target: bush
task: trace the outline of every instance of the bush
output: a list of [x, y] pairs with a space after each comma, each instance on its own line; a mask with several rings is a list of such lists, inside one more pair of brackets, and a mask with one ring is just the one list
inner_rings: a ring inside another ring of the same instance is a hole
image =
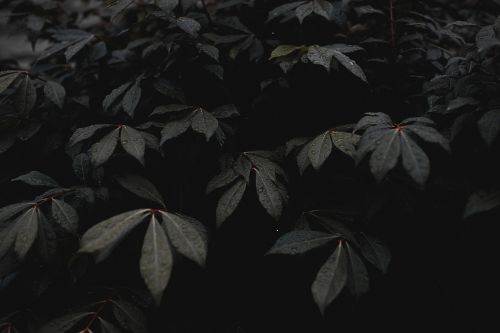
[[496, 281], [493, 272], [498, 248], [493, 226], [499, 217], [500, 195], [499, 159], [500, 97], [500, 1], [311, 0], [299, 1], [267, 0], [107, 0], [13, 0], [2, 4], [9, 24], [4, 28], [27, 39], [35, 51], [24, 59], [0, 59], [0, 166], [0, 332], [315, 332], [402, 329], [394, 317], [419, 328], [482, 325], [491, 319], [485, 298]]

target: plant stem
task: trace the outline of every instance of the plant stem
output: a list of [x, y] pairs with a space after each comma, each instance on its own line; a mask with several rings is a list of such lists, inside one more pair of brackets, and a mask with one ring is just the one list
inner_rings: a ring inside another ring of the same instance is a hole
[[391, 45], [394, 50], [396, 47], [396, 35], [395, 24], [394, 5], [394, 0], [389, 0], [390, 23], [390, 31]]

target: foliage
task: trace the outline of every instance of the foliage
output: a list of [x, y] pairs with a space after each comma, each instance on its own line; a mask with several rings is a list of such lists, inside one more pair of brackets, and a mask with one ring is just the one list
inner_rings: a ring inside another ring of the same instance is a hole
[[493, 228], [500, 208], [499, 148], [500, 116], [500, 1], [319, 0], [305, 1], [263, 0], [56, 0], [37, 1], [15, 0], [1, 3], [10, 31], [23, 36], [33, 49], [32, 57], [0, 61], [0, 332], [289, 332], [357, 331], [387, 327], [377, 322], [388, 312], [412, 322], [450, 323], [442, 309], [459, 307], [459, 326], [472, 318], [468, 309], [485, 304], [473, 295], [490, 292], [484, 280], [496, 252]]

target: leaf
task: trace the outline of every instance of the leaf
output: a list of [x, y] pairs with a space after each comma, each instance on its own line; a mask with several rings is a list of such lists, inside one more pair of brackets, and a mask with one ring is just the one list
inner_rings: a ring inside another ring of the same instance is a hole
[[108, 161], [115, 149], [118, 142], [118, 136], [120, 132], [119, 127], [113, 130], [102, 139], [98, 142], [92, 145], [89, 151], [89, 154], [91, 158], [92, 164], [97, 167], [103, 164]]
[[318, 170], [322, 165], [331, 153], [333, 146], [329, 131], [326, 131], [311, 141], [310, 147], [308, 153], [309, 158], [314, 169]]
[[401, 142], [399, 136], [400, 131], [397, 128], [385, 134], [381, 139], [380, 142], [375, 150], [372, 154], [370, 160], [370, 169], [373, 175], [377, 182], [381, 182], [385, 177], [389, 171], [393, 169], [396, 165], [398, 161], [400, 155], [401, 149]]
[[219, 50], [217, 47], [207, 44], [198, 43], [196, 46], [199, 51], [202, 52], [207, 55], [211, 58], [216, 61], [219, 61]]
[[72, 328], [79, 322], [84, 318], [93, 314], [92, 312], [83, 312], [79, 313], [71, 313], [61, 317], [54, 319], [50, 321], [41, 328], [37, 333], [52, 333], [56, 332], [63, 333], [68, 332]]
[[357, 254], [355, 249], [347, 242], [347, 250], [349, 258], [348, 263], [348, 275], [347, 286], [349, 290], [354, 296], [358, 298], [363, 295], [367, 293], [369, 289], [370, 283], [368, 272], [365, 265], [359, 255]]
[[360, 140], [360, 136], [355, 134], [337, 131], [331, 130], [330, 135], [333, 145], [339, 150], [353, 158], [356, 150], [356, 146]]
[[372, 264], [379, 270], [384, 273], [386, 273], [391, 259], [391, 254], [387, 246], [377, 239], [374, 238], [363, 233], [361, 233], [360, 241], [361, 245], [361, 251], [364, 258]]
[[86, 46], [89, 42], [93, 40], [94, 36], [95, 35], [91, 35], [87, 37], [82, 39], [75, 43], [74, 43], [67, 48], [64, 54], [66, 58], [67, 63]]
[[132, 193], [140, 197], [153, 202], [157, 203], [163, 207], [165, 207], [165, 204], [161, 195], [153, 184], [148, 180], [146, 178], [131, 174], [123, 174], [114, 177], [120, 185]]
[[144, 239], [140, 261], [140, 270], [143, 278], [157, 305], [161, 303], [162, 296], [170, 278], [173, 264], [173, 258], [169, 242], [162, 227], [158, 222], [154, 215], [151, 215], [151, 220]]
[[362, 80], [362, 81], [367, 82], [367, 79], [365, 74], [359, 65], [353, 60], [344, 54], [336, 50], [332, 50], [332, 56], [341, 64], [354, 75]]
[[299, 46], [293, 45], [280, 45], [273, 50], [269, 59], [273, 59], [281, 57], [287, 56], [298, 50], [302, 50], [304, 47], [303, 45]]
[[195, 20], [188, 17], [178, 17], [176, 21], [177, 26], [182, 30], [192, 36], [196, 37], [201, 27], [200, 23]]
[[124, 84], [111, 91], [104, 99], [102, 104], [105, 111], [109, 110], [111, 107], [120, 96], [123, 95], [132, 84], [132, 82], [128, 82]]
[[17, 203], [6, 206], [1, 208], [0, 211], [0, 222], [6, 221], [13, 217], [24, 210], [28, 208], [33, 206], [36, 202], [24, 202], [20, 203]]
[[330, 71], [331, 63], [333, 55], [333, 51], [329, 49], [315, 45], [313, 45], [309, 47], [307, 55], [306, 55], [308, 60], [312, 63], [316, 65], [319, 65], [323, 67], [328, 71]]
[[302, 175], [307, 168], [311, 163], [311, 161], [309, 157], [309, 152], [311, 144], [311, 142], [309, 142], [302, 147], [296, 157], [298, 168], [299, 166], [299, 171], [301, 175]]
[[48, 176], [38, 171], [32, 171], [28, 173], [15, 178], [10, 181], [19, 181], [29, 185], [35, 186], [54, 187], [59, 187], [59, 186], [55, 180]]
[[178, 5], [179, 4], [179, 0], [155, 0], [155, 4], [167, 13], [171, 13]]
[[239, 175], [234, 169], [230, 168], [228, 168], [210, 180], [208, 184], [207, 183], [206, 194], [210, 193], [219, 188], [227, 185], [234, 181]]
[[334, 240], [339, 238], [339, 234], [332, 234], [311, 230], [296, 230], [285, 234], [279, 238], [267, 254], [285, 254], [292, 255], [301, 254], [324, 245]]
[[333, 10], [333, 6], [330, 2], [321, 0], [312, 0], [313, 8], [314, 13], [325, 18], [325, 19], [330, 20], [330, 14]]
[[312, 2], [308, 2], [296, 8], [295, 11], [296, 16], [301, 24], [302, 24], [304, 19], [308, 16], [313, 13], [313, 7]]
[[125, 11], [128, 8], [133, 4], [135, 3], [135, 0], [118, 0], [120, 1], [109, 0], [112, 1], [112, 5], [110, 6], [112, 11], [111, 20], [113, 21], [118, 17], [122, 15]]
[[42, 213], [40, 212], [38, 227], [38, 231], [36, 243], [38, 251], [38, 255], [41, 261], [46, 264], [52, 261], [56, 252], [57, 248], [57, 238], [54, 230], [51, 225], [46, 219]]
[[208, 112], [200, 108], [198, 108], [194, 113], [191, 122], [191, 126], [193, 129], [195, 131], [205, 135], [208, 142], [218, 128], [218, 122], [216, 118]]
[[234, 104], [230, 104], [226, 105], [218, 106], [211, 111], [211, 114], [215, 117], [219, 119], [225, 119], [240, 115], [240, 114], [237, 108]]
[[146, 325], [146, 321], [143, 314], [141, 310], [134, 305], [130, 303], [123, 300], [119, 300], [117, 301], [113, 301], [113, 313], [116, 319], [122, 327], [135, 333], [147, 333]]
[[84, 252], [93, 254], [97, 254], [97, 262], [101, 261], [106, 258], [118, 243], [133, 229], [144, 220], [144, 218], [150, 214], [150, 209], [137, 209], [120, 214], [112, 217], [95, 225], [86, 231], [81, 240], [81, 245], [80, 252]]
[[100, 317], [98, 317], [99, 321], [101, 324], [101, 332], [104, 333], [121, 333], [121, 330], [111, 323], [105, 320]]
[[22, 72], [16, 71], [1, 71], [0, 74], [0, 94], [2, 94], [17, 78], [21, 73]]
[[347, 280], [347, 259], [344, 247], [343, 242], [339, 242], [338, 246], [333, 253], [322, 266], [318, 272], [311, 288], [313, 297], [323, 316], [329, 303], [330, 305], [340, 293], [346, 284]]
[[58, 83], [54, 81], [47, 81], [44, 86], [44, 93], [47, 99], [48, 99], [54, 104], [61, 109], [63, 108], [66, 94], [65, 88], [63, 86]]
[[125, 151], [135, 158], [142, 164], [144, 165], [144, 158], [146, 143], [143, 137], [140, 132], [131, 127], [123, 125], [121, 128], [120, 138], [120, 142]]
[[494, 109], [496, 110], [491, 110], [487, 112], [481, 117], [477, 123], [481, 136], [490, 148], [492, 146], [495, 140], [500, 134], [500, 109]]
[[177, 214], [162, 212], [163, 226], [165, 229], [171, 242], [178, 252], [187, 258], [193, 261], [205, 268], [208, 245], [206, 231], [203, 225], [198, 221], [192, 218], [188, 218]]
[[19, 226], [17, 230], [17, 234], [14, 247], [15, 252], [17, 256], [20, 260], [23, 260], [28, 252], [31, 248], [35, 242], [38, 231], [39, 209], [36, 207], [30, 209], [18, 218], [16, 222]]
[[91, 171], [91, 161], [87, 153], [81, 153], [76, 156], [73, 160], [72, 166], [75, 174], [80, 180], [85, 182], [86, 181], [88, 176]]
[[293, 10], [297, 7], [305, 3], [305, 1], [294, 1], [296, 2], [286, 3], [275, 8], [269, 12], [267, 21], [268, 20], [269, 21], [275, 18], [283, 15]]
[[178, 136], [186, 131], [191, 125], [191, 120], [187, 117], [176, 121], [166, 123], [162, 130], [161, 131], [161, 136], [160, 145], [162, 145], [167, 141], [173, 138]]
[[284, 206], [284, 201], [279, 189], [268, 176], [262, 172], [256, 169], [256, 185], [257, 193], [259, 200], [262, 205], [266, 210], [275, 220], [279, 220]]
[[218, 202], [216, 210], [216, 216], [217, 226], [220, 227], [223, 222], [230, 216], [234, 213], [243, 196], [246, 189], [247, 184], [245, 180], [240, 178], [222, 195]]
[[404, 126], [403, 131], [409, 131], [414, 134], [419, 138], [426, 142], [439, 144], [441, 147], [447, 151], [450, 151], [449, 143], [435, 128], [427, 126], [420, 126], [416, 125], [412, 125]]
[[52, 215], [54, 218], [55, 222], [68, 231], [72, 233], [76, 233], [78, 229], [78, 225], [79, 219], [78, 215], [76, 211], [72, 206], [61, 200], [55, 199], [53, 197], [51, 207]]
[[400, 137], [401, 138], [402, 158], [402, 162], [403, 166], [407, 172], [416, 183], [422, 186], [425, 185], [430, 172], [430, 165], [429, 160], [427, 156], [423, 150], [412, 140], [402, 131]]
[[106, 124], [95, 124], [97, 125], [92, 125], [85, 127], [77, 129], [73, 134], [69, 140], [68, 146], [72, 146], [93, 136], [98, 130], [109, 127], [113, 126], [114, 125]]
[[496, 208], [500, 206], [500, 191], [494, 190], [488, 189], [490, 190], [480, 190], [472, 194], [469, 198], [467, 202], [464, 214], [464, 218], [468, 218], [477, 214], [487, 212]]
[[23, 78], [21, 79], [14, 96], [14, 104], [16, 108], [21, 115], [28, 115], [35, 105], [37, 98], [37, 92], [32, 80], [30, 79], [29, 75], [25, 74]]
[[139, 82], [140, 81], [136, 80], [135, 84], [132, 85], [127, 91], [124, 95], [123, 99], [122, 100], [122, 106], [124, 110], [130, 117], [134, 117], [134, 112], [141, 99], [141, 94], [142, 90], [140, 86], [139, 87]]

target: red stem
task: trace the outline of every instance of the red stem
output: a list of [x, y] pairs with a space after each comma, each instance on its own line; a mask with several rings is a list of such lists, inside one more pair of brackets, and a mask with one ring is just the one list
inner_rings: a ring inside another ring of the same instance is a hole
[[86, 327], [81, 331], [83, 332], [89, 332], [91, 328], [92, 325], [98, 317], [98, 316], [108, 302], [108, 300], [104, 300], [100, 306], [97, 310], [93, 315], [90, 320]]

